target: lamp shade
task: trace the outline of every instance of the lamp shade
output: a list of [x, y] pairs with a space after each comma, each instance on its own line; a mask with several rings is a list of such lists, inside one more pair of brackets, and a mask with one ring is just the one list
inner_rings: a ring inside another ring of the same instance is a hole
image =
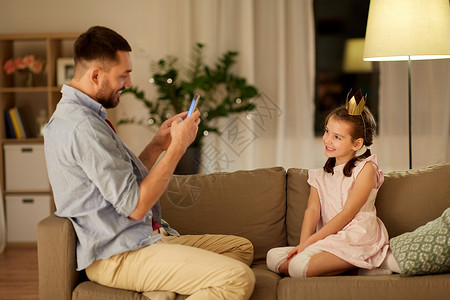
[[366, 31], [364, 52], [363, 56], [366, 61], [390, 61], [408, 60], [408, 56], [411, 60], [426, 59], [433, 59], [450, 58], [450, 9], [448, 0], [371, 0], [369, 9], [368, 20]]

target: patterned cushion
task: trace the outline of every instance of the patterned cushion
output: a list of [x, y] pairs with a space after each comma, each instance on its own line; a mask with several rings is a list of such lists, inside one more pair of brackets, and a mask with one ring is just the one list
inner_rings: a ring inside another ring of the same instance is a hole
[[418, 275], [450, 272], [450, 208], [449, 206], [440, 217], [418, 228], [412, 232], [405, 233], [390, 240], [391, 248], [401, 270], [401, 274]]

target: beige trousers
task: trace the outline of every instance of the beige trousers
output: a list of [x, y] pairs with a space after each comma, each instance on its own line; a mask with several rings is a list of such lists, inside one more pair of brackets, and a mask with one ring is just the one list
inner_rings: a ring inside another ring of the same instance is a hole
[[96, 261], [86, 269], [86, 274], [90, 280], [106, 286], [143, 292], [158, 291], [169, 291], [185, 295], [192, 295], [187, 299], [206, 299], [210, 300], [217, 299], [248, 299], [251, 295], [254, 287], [255, 279], [253, 271], [247, 266], [251, 264], [253, 257], [253, 245], [246, 239], [241, 237], [226, 235], [185, 235], [180, 237], [170, 236], [163, 236], [158, 243], [136, 250], [116, 255], [108, 259]]

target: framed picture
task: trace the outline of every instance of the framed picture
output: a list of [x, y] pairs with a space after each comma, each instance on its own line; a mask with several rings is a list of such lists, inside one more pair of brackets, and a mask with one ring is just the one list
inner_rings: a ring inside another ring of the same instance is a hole
[[70, 84], [71, 80], [72, 80], [74, 69], [74, 63], [73, 58], [69, 57], [67, 58], [58, 58], [57, 61], [57, 84], [58, 86], [62, 86], [64, 84]]

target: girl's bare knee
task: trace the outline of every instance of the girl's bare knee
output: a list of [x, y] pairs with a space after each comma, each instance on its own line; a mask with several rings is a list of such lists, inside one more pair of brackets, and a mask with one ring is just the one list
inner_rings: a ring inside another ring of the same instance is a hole
[[285, 262], [281, 264], [278, 268], [278, 273], [284, 275], [289, 275], [289, 260], [286, 260]]

